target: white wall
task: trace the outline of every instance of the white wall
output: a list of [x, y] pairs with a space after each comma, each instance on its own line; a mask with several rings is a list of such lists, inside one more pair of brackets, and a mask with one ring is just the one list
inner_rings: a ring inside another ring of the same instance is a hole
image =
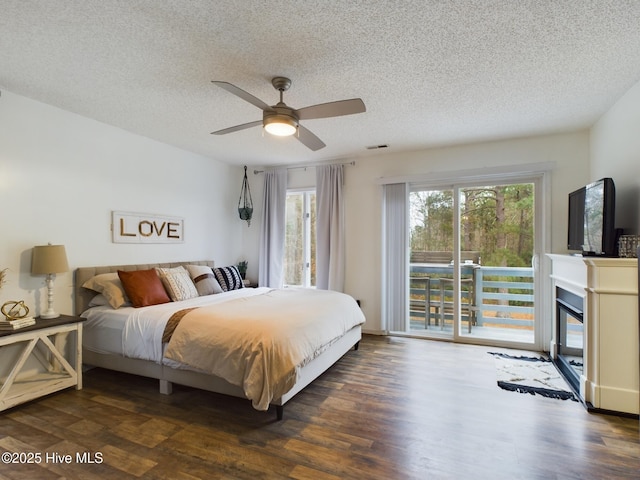
[[[250, 227], [238, 218], [236, 211], [243, 169], [183, 151], [4, 91], [0, 97], [0, 229], [3, 233], [0, 248], [0, 268], [10, 267], [9, 282], [0, 292], [0, 301], [23, 298], [38, 313], [45, 304], [43, 278], [29, 275], [31, 247], [49, 242], [66, 244], [71, 267], [119, 263], [136, 263], [213, 258], [219, 264], [235, 263], [242, 257], [249, 261], [248, 278], [257, 279], [259, 233], [262, 210], [262, 175], [253, 175], [254, 166], [249, 166], [249, 177], [254, 203], [254, 217]], [[550, 196], [552, 215], [549, 251], [565, 253], [567, 193], [589, 182], [589, 134], [584, 132], [456, 146], [416, 152], [390, 153], [372, 157], [339, 159], [346, 162], [355, 160], [357, 165], [345, 167], [345, 189], [347, 236], [346, 292], [361, 300], [367, 320], [366, 331], [381, 332], [380, 311], [381, 279], [381, 188], [378, 181], [380, 177], [411, 175], [544, 162], [554, 162]], [[112, 243], [109, 230], [111, 210], [164, 214], [185, 217], [185, 243], [178, 245], [125, 245]], [[56, 310], [71, 313], [72, 273], [58, 275], [56, 282]], [[312, 169], [289, 171], [290, 187], [314, 186], [316, 172]]]
[[551, 194], [552, 215], [549, 251], [566, 252], [566, 228], [567, 193], [585, 182], [587, 175], [575, 173], [576, 167], [580, 173], [588, 168], [588, 137], [586, 132], [451, 147], [403, 154], [389, 154], [357, 161], [357, 166], [346, 168], [347, 236], [347, 270], [346, 291], [360, 300], [367, 319], [366, 330], [377, 331], [382, 330], [380, 309], [381, 287], [381, 220], [382, 188], [376, 183], [377, 178], [474, 169], [545, 162], [552, 162], [556, 165], [552, 173]]
[[591, 181], [606, 177], [613, 178], [616, 188], [616, 227], [623, 228], [625, 234], [640, 234], [640, 82], [638, 82], [607, 111], [591, 129]]
[[[546, 250], [566, 254], [567, 216], [567, 194], [587, 183], [589, 179], [589, 142], [587, 130], [575, 133], [456, 146], [415, 152], [392, 153], [366, 158], [350, 158], [338, 160], [344, 162], [356, 161], [356, 166], [345, 166], [345, 189], [347, 241], [346, 292], [360, 300], [367, 320], [365, 331], [373, 333], [381, 332], [381, 220], [382, 188], [378, 182], [381, 177], [406, 176], [479, 169], [483, 167], [496, 167], [550, 162], [555, 165], [551, 177], [551, 230], [548, 234], [550, 244]], [[306, 170], [296, 169], [289, 171], [288, 184], [290, 188], [315, 186], [314, 168]], [[256, 191], [262, 192], [262, 176], [255, 176]], [[248, 239], [247, 250], [251, 249], [250, 245], [259, 240], [257, 234], [254, 240]], [[259, 216], [255, 222], [255, 232], [259, 231]]]
[[[2, 90], [0, 99], [0, 269], [9, 267], [8, 282], [0, 291], [0, 304], [8, 300], [25, 300], [32, 312], [38, 314], [47, 305], [44, 278], [30, 276], [31, 252], [32, 246], [50, 243], [65, 245], [71, 270], [79, 266], [212, 259], [219, 264], [235, 264], [243, 255], [241, 242], [229, 240], [241, 237], [244, 224], [237, 216], [237, 204], [242, 176], [241, 169], [160, 143]], [[155, 244], [138, 245], [116, 244], [111, 242], [110, 219], [112, 210], [179, 216], [185, 219], [185, 243], [169, 245]], [[55, 310], [72, 314], [72, 292], [73, 274], [57, 274], [55, 285]]]

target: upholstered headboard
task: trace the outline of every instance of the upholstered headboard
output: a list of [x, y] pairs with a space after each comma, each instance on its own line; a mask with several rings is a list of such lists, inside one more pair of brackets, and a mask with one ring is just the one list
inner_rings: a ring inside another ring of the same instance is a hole
[[172, 268], [173, 267], [188, 265], [203, 265], [213, 267], [215, 262], [208, 260], [202, 261], [193, 261], [149, 264], [123, 265], [84, 267], [76, 268], [74, 276], [74, 304], [75, 314], [79, 315], [88, 308], [89, 302], [96, 294], [96, 292], [82, 287], [85, 282], [94, 276], [99, 274], [116, 272], [119, 270], [129, 271], [136, 270], [144, 270], [156, 267]]

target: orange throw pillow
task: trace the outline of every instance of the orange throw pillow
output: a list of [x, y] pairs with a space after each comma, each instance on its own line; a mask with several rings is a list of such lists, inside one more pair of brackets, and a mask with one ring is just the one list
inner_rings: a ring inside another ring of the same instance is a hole
[[126, 271], [117, 270], [118, 275], [125, 291], [132, 304], [135, 308], [159, 304], [166, 303], [171, 301], [163, 286], [159, 277], [153, 268], [148, 270]]

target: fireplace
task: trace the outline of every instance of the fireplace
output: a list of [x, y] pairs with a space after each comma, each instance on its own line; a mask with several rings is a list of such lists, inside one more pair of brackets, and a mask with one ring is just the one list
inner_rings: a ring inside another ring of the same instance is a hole
[[584, 369], [584, 337], [583, 298], [569, 291], [557, 286], [556, 291], [556, 356], [555, 360], [557, 367], [576, 393], [580, 393], [580, 379]]
[[553, 301], [553, 327], [549, 350], [555, 363], [574, 389], [578, 385], [580, 397], [587, 410], [637, 415], [640, 411], [640, 366], [638, 360], [640, 329], [638, 318], [638, 260], [634, 258], [608, 258], [586, 257], [558, 254], [547, 254], [552, 263]]

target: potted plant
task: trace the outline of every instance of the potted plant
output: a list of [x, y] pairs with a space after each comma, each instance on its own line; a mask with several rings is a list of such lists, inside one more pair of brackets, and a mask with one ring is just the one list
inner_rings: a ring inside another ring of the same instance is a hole
[[245, 260], [241, 260], [237, 265], [238, 270], [242, 279], [245, 280], [248, 264], [249, 263]]

